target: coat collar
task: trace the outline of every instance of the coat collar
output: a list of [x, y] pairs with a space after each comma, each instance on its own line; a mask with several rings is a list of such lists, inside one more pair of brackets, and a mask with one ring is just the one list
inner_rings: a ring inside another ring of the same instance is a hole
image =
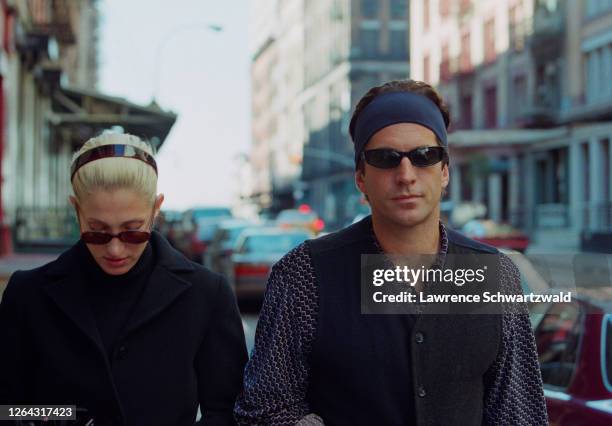
[[[156, 231], [152, 231], [150, 243], [152, 244], [156, 257], [156, 264], [174, 272], [189, 272], [194, 270], [194, 266], [179, 252], [173, 248], [163, 236]], [[72, 275], [77, 271], [77, 267], [79, 260], [78, 256], [79, 244], [84, 244], [80, 241], [73, 246], [48, 265], [44, 273], [51, 278], [59, 278]]]
[[[180, 277], [180, 272], [192, 272], [196, 268], [181, 254], [177, 251], [158, 233], [154, 230], [151, 241], [156, 258], [155, 266], [150, 276], [149, 281], [124, 332], [128, 333], [141, 326], [159, 314], [173, 302], [181, 294], [191, 286], [190, 282]], [[89, 338], [103, 352], [103, 347], [85, 290], [86, 280], [82, 275], [78, 266], [79, 259], [78, 246], [79, 242], [46, 267], [44, 272], [48, 279], [44, 289], [47, 294], [57, 305]]]

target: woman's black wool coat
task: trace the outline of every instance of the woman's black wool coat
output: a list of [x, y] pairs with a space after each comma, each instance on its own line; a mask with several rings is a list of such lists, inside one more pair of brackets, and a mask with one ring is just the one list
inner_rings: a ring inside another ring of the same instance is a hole
[[154, 231], [151, 241], [156, 259], [149, 281], [128, 322], [111, 357], [106, 355], [84, 290], [85, 282], [79, 272], [77, 246], [71, 248], [54, 261], [37, 269], [15, 272], [7, 285], [0, 307], [0, 404], [71, 404], [87, 410], [87, 416], [95, 418], [95, 425], [189, 425], [194, 423], [198, 405], [202, 406], [202, 424], [233, 424], [232, 408], [242, 385], [243, 371], [247, 356], [241, 321], [233, 293], [224, 278], [190, 261], [171, 247], [161, 235]]

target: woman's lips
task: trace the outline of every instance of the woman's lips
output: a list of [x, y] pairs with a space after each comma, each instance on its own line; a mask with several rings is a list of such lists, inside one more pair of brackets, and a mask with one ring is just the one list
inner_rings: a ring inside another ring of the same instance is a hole
[[113, 259], [104, 257], [105, 260], [110, 266], [115, 267], [120, 267], [124, 265], [127, 261], [127, 258]]

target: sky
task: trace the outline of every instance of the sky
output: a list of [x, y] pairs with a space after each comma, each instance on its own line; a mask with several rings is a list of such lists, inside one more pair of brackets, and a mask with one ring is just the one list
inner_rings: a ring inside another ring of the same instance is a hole
[[[162, 108], [178, 114], [178, 119], [159, 152], [157, 158], [159, 173], [158, 188], [165, 196], [164, 208], [185, 209], [193, 206], [230, 205], [238, 184], [233, 178], [237, 171], [235, 155], [248, 152], [250, 143], [250, 76], [248, 0], [101, 0], [99, 4], [100, 16], [99, 41], [99, 75], [98, 90], [106, 94], [122, 97], [138, 104], [148, 105], [154, 98]], [[208, 28], [210, 24], [224, 27], [219, 33]]]

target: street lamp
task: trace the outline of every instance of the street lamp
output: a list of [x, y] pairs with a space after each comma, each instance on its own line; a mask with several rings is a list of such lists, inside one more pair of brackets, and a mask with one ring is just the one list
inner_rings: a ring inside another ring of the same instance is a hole
[[161, 57], [164, 49], [170, 40], [183, 33], [188, 31], [199, 30], [203, 29], [218, 33], [223, 31], [223, 27], [221, 25], [199, 22], [179, 26], [174, 28], [165, 34], [164, 38], [157, 44], [154, 67], [154, 83], [153, 102], [158, 98], [161, 63]]

